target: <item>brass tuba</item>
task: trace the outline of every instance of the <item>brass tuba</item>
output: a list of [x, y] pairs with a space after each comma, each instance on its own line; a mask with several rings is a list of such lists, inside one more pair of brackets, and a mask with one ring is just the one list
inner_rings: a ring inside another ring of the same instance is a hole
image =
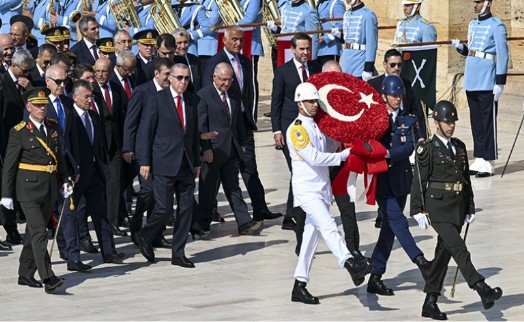
[[308, 0], [306, 1], [308, 5], [310, 5], [313, 9], [317, 10], [317, 2], [319, 1], [313, 0]]
[[[43, 34], [47, 33], [50, 27], [54, 27], [54, 25], [52, 22], [51, 24], [46, 22], [42, 24], [42, 25], [40, 28], [40, 33]], [[56, 15], [56, 9], [54, 0], [49, 0], [48, 8], [50, 16], [51, 15]]]
[[217, 5], [219, 9], [219, 13], [223, 21], [223, 25], [235, 25], [238, 21], [244, 17], [245, 13], [238, 0], [216, 0]]
[[[263, 0], [262, 7], [263, 21], [265, 22], [270, 21], [274, 21], [280, 19], [280, 12], [276, 0]], [[277, 47], [277, 42], [270, 29], [263, 27], [264, 31], [269, 43], [273, 47]]]
[[156, 30], [161, 34], [168, 34], [172, 33], [176, 29], [182, 27], [178, 16], [174, 12], [170, 1], [164, 0], [154, 0], [154, 2], [150, 9], [150, 15], [154, 22]]
[[70, 14], [69, 19], [71, 22], [75, 23], [79, 21], [83, 14], [83, 12], [89, 11], [89, 1], [91, 0], [80, 0], [81, 2], [81, 10], [75, 10]]
[[113, 0], [108, 0], [108, 5], [117, 25], [120, 29], [124, 29], [127, 27], [138, 28], [142, 27], [137, 13], [134, 7], [132, 0], [119, 0], [121, 1]]

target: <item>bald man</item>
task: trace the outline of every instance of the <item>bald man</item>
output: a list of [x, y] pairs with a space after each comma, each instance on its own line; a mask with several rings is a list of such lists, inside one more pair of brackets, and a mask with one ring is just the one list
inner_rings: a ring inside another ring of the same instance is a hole
[[0, 51], [1, 49], [3, 54], [2, 59], [2, 63], [0, 67], [0, 73], [5, 73], [10, 65], [14, 50], [13, 40], [11, 36], [6, 34], [0, 34]]
[[322, 72], [342, 72], [342, 70], [340, 65], [338, 62], [333, 60], [328, 60], [330, 61], [326, 61], [322, 66]]

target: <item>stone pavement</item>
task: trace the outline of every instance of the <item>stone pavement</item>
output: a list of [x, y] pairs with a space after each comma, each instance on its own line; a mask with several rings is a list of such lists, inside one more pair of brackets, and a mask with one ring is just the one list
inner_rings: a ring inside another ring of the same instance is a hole
[[[0, 320], [321, 320], [421, 320], [420, 312], [424, 298], [422, 278], [418, 270], [396, 242], [383, 281], [396, 292], [394, 297], [380, 297], [367, 293], [365, 286], [355, 287], [346, 271], [339, 268], [324, 243], [320, 242], [308, 287], [311, 292], [320, 298], [321, 305], [311, 306], [290, 302], [294, 268], [296, 263], [294, 233], [280, 229], [281, 220], [266, 221], [256, 236], [238, 236], [236, 224], [224, 196], [219, 193], [220, 212], [226, 216], [226, 222], [212, 226], [212, 240], [190, 241], [186, 248], [187, 256], [195, 262], [197, 269], [186, 269], [170, 265], [170, 250], [156, 249], [158, 263], [148, 264], [128, 237], [116, 237], [118, 251], [127, 253], [124, 265], [103, 264], [100, 254], [81, 254], [84, 262], [95, 267], [89, 273], [68, 272], [56, 249], [53, 254], [53, 268], [58, 276], [66, 278], [66, 286], [49, 296], [42, 290], [17, 285], [17, 269], [21, 246], [15, 246], [13, 252], [0, 252]], [[470, 290], [460, 274], [455, 297], [451, 299], [450, 292], [456, 266], [452, 260], [445, 282], [444, 296], [440, 297], [439, 305], [451, 320], [524, 320], [524, 276], [520, 271], [524, 265], [524, 252], [521, 229], [524, 225], [521, 200], [524, 190], [524, 137], [520, 137], [505, 176], [501, 180], [500, 175], [514, 139], [522, 112], [513, 114], [514, 121], [499, 129], [500, 160], [496, 163], [496, 176], [484, 179], [472, 178], [477, 208], [477, 221], [471, 226], [467, 240], [474, 264], [487, 279], [489, 285], [502, 287], [504, 295], [491, 310], [484, 311], [476, 292]], [[289, 177], [282, 153], [274, 149], [268, 119], [263, 117], [261, 111], [260, 130], [256, 136], [259, 169], [271, 211], [284, 211]], [[380, 231], [373, 227], [376, 208], [359, 201], [357, 207], [363, 252], [370, 256]], [[411, 230], [420, 248], [432, 259], [437, 236], [433, 230], [421, 231], [410, 218]], [[463, 139], [471, 150], [472, 145], [467, 110], [459, 109], [460, 119], [456, 136]], [[332, 211], [339, 225], [338, 211], [335, 206]], [[0, 238], [5, 241], [5, 232], [0, 228]], [[24, 224], [18, 228], [23, 233]], [[512, 98], [521, 102], [523, 98]]]

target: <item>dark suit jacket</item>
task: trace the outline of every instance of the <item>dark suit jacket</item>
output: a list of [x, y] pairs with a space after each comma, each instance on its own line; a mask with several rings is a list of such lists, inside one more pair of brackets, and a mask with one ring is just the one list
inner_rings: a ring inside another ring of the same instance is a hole
[[[253, 130], [257, 130], [256, 123], [258, 113], [255, 91], [255, 82], [251, 60], [244, 55], [240, 54], [238, 55], [242, 69], [243, 75], [243, 88], [241, 88], [234, 72], [233, 75], [234, 81], [229, 91], [242, 99], [245, 111], [246, 120]], [[208, 59], [204, 71], [202, 81], [202, 87], [208, 86], [212, 81], [214, 69], [218, 63], [225, 62], [229, 64], [234, 71], [233, 67], [224, 49]]]
[[94, 96], [100, 111], [100, 117], [104, 126], [105, 132], [104, 138], [106, 147], [110, 155], [122, 149], [124, 112], [125, 106], [124, 101], [127, 101], [127, 96], [121, 85], [109, 79], [109, 85], [111, 88], [112, 93], [111, 112], [106, 103], [103, 89], [96, 83], [94, 87]]
[[[200, 60], [197, 56], [187, 53], [187, 59], [183, 56], [175, 56], [174, 61], [176, 63], [181, 63], [189, 66], [191, 71], [192, 81], [188, 86], [188, 90], [195, 93], [202, 88], [201, 79], [201, 71]], [[189, 60], [189, 65], [187, 64]]]
[[199, 129], [201, 133], [216, 131], [220, 134], [217, 137], [210, 140], [201, 140], [202, 151], [212, 149], [214, 162], [220, 163], [231, 158], [234, 148], [240, 159], [243, 159], [244, 153], [241, 147], [245, 145], [245, 137], [243, 119], [240, 108], [240, 98], [230, 91], [229, 94], [231, 116], [228, 117], [227, 112], [221, 98], [213, 84], [201, 88], [196, 94], [201, 98], [198, 107]]
[[[110, 77], [110, 81], [114, 82], [120, 90], [122, 94], [121, 97], [122, 110], [122, 114], [125, 116], [127, 112], [127, 107], [129, 100], [129, 99], [126, 92], [124, 87], [119, 80], [117, 75], [116, 75], [114, 71]], [[129, 80], [131, 84], [132, 93], [133, 92], [136, 85], [136, 79], [133, 75]]]
[[146, 106], [148, 101], [157, 91], [157, 90], [153, 80], [136, 87], [133, 91], [132, 95], [127, 107], [127, 111], [124, 124], [123, 133], [123, 143], [122, 152], [136, 152], [136, 137], [145, 109], [147, 112]]
[[135, 76], [135, 86], [137, 86], [152, 80], [153, 75], [152, 73], [154, 69], [155, 61], [155, 59], [152, 59], [146, 64], [139, 55], [136, 55], [136, 61], [137, 61], [134, 74]]
[[[6, 72], [0, 76], [0, 115], [2, 119], [0, 135], [0, 153], [2, 157], [5, 157], [5, 151], [7, 144], [10, 129], [22, 121], [24, 116], [25, 105], [21, 94], [16, 85], [11, 78], [8, 72]], [[22, 91], [26, 91], [23, 88]]]
[[39, 72], [38, 67], [37, 68], [35, 64], [35, 67], [31, 70], [30, 74], [31, 82], [33, 87], [39, 87], [43, 86], [44, 87], [46, 86], [45, 77], [45, 72], [43, 77], [42, 77]]
[[[297, 86], [301, 83], [301, 79], [296, 68], [293, 60], [291, 60], [276, 69], [273, 81], [273, 88], [271, 98], [271, 119], [273, 132], [277, 131], [281, 131], [284, 137], [287, 129], [297, 116], [298, 112], [297, 104], [294, 100], [295, 90]], [[316, 63], [312, 61], [307, 61], [309, 76], [321, 72], [321, 67]]]
[[88, 64], [92, 66], [95, 64], [95, 60], [90, 50], [87, 46], [84, 40], [82, 40], [73, 45], [70, 49], [70, 51], [75, 54], [77, 58], [76, 63], [77, 65], [83, 63]]
[[140, 166], [151, 166], [152, 175], [171, 176], [176, 176], [185, 157], [193, 172], [195, 167], [200, 167], [199, 148], [198, 114], [197, 109], [199, 98], [190, 92], [183, 93], [186, 125], [184, 130], [175, 105], [174, 99], [169, 88], [154, 94], [148, 101], [146, 107], [148, 113], [145, 113], [140, 128], [140, 134], [137, 138], [136, 147], [136, 157]]

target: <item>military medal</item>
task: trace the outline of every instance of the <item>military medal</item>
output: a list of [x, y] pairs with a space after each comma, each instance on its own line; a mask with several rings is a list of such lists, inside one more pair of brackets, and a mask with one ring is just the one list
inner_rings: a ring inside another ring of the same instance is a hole
[[406, 143], [406, 136], [404, 135], [401, 136], [401, 141], [402, 143]]

